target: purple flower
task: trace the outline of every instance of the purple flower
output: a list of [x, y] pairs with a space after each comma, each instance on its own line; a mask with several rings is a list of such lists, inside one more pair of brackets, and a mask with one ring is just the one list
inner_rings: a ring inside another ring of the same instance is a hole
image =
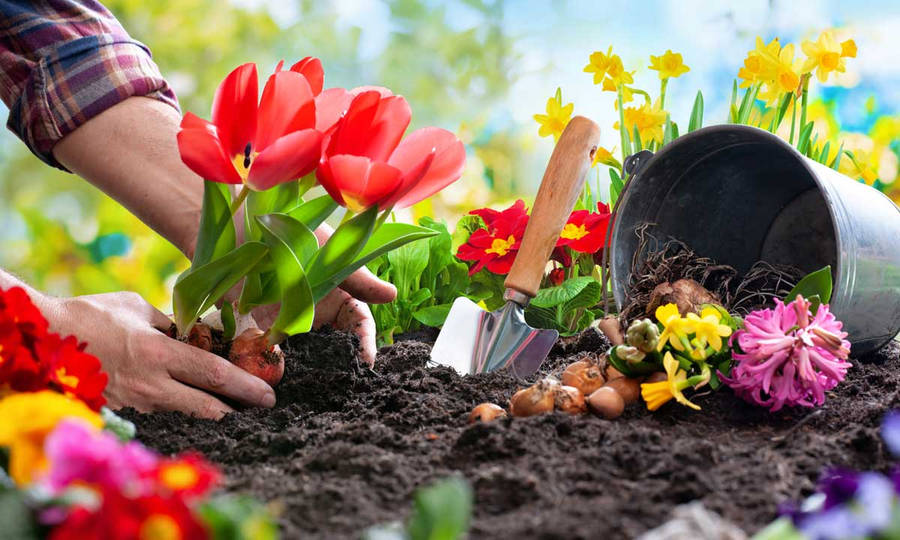
[[820, 305], [814, 317], [809, 310], [810, 302], [799, 296], [793, 302], [786, 304], [777, 299], [775, 309], [759, 310], [751, 313], [744, 319], [744, 329], [738, 331], [730, 338], [735, 362], [730, 377], [719, 376], [738, 396], [751, 403], [767, 407], [773, 412], [785, 406], [819, 406], [825, 402], [825, 392], [833, 388], [844, 379], [847, 369], [852, 365], [847, 361], [851, 344], [845, 339], [847, 334], [841, 331], [842, 325], [829, 310], [827, 305]]
[[884, 442], [890, 452], [896, 457], [900, 457], [900, 411], [890, 411], [885, 417], [882, 423], [881, 430], [881, 435]]
[[837, 468], [826, 470], [819, 482], [819, 490], [826, 496], [823, 509], [827, 510], [851, 500], [858, 490], [859, 484], [859, 473], [847, 469]]
[[73, 484], [104, 487], [136, 495], [145, 492], [149, 487], [150, 478], [148, 474], [157, 464], [158, 456], [137, 442], [121, 443], [117, 437], [106, 431], [95, 431], [80, 422], [62, 421], [45, 440], [45, 453], [50, 464], [49, 470], [42, 482], [55, 494]]
[[[795, 522], [800, 531], [813, 540], [840, 540], [850, 538], [869, 538], [885, 530], [891, 523], [893, 509], [896, 499], [892, 482], [879, 473], [867, 472], [848, 476], [844, 470], [839, 476], [838, 484], [851, 480], [855, 487], [852, 494], [842, 501], [829, 506], [827, 500], [823, 510], [802, 514], [796, 517]], [[842, 498], [848, 493], [840, 493]], [[842, 488], [850, 487], [844, 484]]]

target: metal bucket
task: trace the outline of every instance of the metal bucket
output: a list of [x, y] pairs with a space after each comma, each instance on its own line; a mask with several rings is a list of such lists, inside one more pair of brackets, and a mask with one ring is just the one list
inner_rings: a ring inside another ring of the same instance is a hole
[[619, 202], [612, 236], [611, 265], [614, 297], [619, 308], [623, 305], [638, 240], [635, 229], [645, 223], [655, 224], [649, 231], [657, 238], [673, 237], [684, 242], [699, 254], [744, 271], [757, 261], [792, 265], [808, 273], [831, 264], [835, 284], [830, 306], [849, 334], [854, 356], [879, 348], [900, 332], [900, 209], [882, 193], [805, 157], [777, 136], [761, 129], [740, 125], [711, 126], [682, 136], [639, 165]]

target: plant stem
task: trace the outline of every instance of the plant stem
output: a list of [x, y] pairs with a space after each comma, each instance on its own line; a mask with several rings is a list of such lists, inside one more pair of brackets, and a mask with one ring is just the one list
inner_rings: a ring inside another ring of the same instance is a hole
[[661, 80], [660, 99], [660, 109], [663, 109], [665, 104], [666, 91], [669, 78], [665, 78]]
[[793, 145], [795, 130], [796, 123], [797, 103], [796, 94], [793, 97], [794, 102], [792, 106], [792, 113], [791, 128], [789, 138], [789, 144]]
[[807, 112], [808, 91], [809, 83], [809, 74], [805, 74], [803, 77], [802, 85], [801, 102], [801, 106], [800, 127], [801, 131], [805, 126], [806, 124]]
[[393, 207], [391, 207], [382, 212], [382, 213], [377, 219], [373, 231], [377, 230], [385, 223], [387, 219], [392, 213]]
[[244, 202], [249, 194], [249, 187], [245, 184], [243, 184], [241, 190], [238, 195], [233, 201], [230, 208], [230, 213], [232, 217], [234, 216], [237, 211]]

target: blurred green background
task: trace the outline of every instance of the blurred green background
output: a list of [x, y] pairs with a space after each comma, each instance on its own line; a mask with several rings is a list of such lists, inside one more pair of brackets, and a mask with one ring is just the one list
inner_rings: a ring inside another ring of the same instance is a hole
[[[881, 184], [889, 192], [897, 175], [900, 96], [900, 68], [892, 57], [900, 47], [900, 7], [886, 0], [865, 3], [764, 1], [733, 3], [662, 0], [651, 2], [574, 2], [478, 0], [341, 0], [337, 1], [195, 0], [166, 1], [112, 0], [105, 2], [133, 37], [147, 44], [178, 95], [183, 109], [207, 117], [214, 88], [227, 72], [242, 62], [253, 61], [266, 73], [281, 59], [291, 62], [309, 54], [323, 58], [327, 86], [385, 85], [406, 96], [413, 108], [413, 127], [437, 125], [457, 132], [467, 146], [469, 159], [464, 177], [430, 204], [414, 209], [413, 214], [431, 213], [451, 221], [469, 209], [490, 204], [498, 205], [533, 193], [553, 143], [539, 137], [531, 115], [542, 112], [547, 99], [561, 86], [565, 102], [575, 101], [575, 113], [589, 116], [600, 122], [608, 149], [615, 146], [613, 95], [601, 92], [582, 71], [590, 52], [613, 46], [642, 88], [657, 87], [656, 73], [647, 70], [648, 56], [670, 49], [681, 52], [692, 71], [670, 84], [667, 105], [674, 119], [685, 121], [697, 89], [702, 87], [707, 103], [706, 123], [722, 122], [734, 75], [757, 35], [798, 42], [835, 26], [858, 42], [859, 58], [849, 61], [848, 73], [837, 84], [814, 91], [822, 128], [827, 134], [852, 133], [868, 139], [875, 129], [887, 150]], [[0, 139], [0, 265], [42, 289], [65, 295], [134, 289], [162, 309], [169, 309], [171, 282], [188, 261], [119, 206], [81, 180], [43, 165], [8, 131]]]

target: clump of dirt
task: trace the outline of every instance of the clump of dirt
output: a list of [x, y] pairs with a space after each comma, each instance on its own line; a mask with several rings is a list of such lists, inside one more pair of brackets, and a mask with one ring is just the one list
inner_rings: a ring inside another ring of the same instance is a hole
[[[196, 448], [225, 469], [226, 488], [282, 504], [280, 523], [284, 538], [357, 538], [365, 526], [406, 518], [414, 488], [455, 472], [464, 475], [474, 488], [476, 500], [471, 538], [631, 538], [663, 522], [674, 506], [696, 499], [752, 533], [773, 519], [778, 502], [809, 495], [824, 465], [885, 470], [892, 464], [878, 434], [882, 415], [900, 402], [900, 348], [895, 342], [855, 363], [846, 380], [828, 395], [826, 405], [819, 410], [795, 409], [773, 414], [742, 402], [726, 390], [693, 398], [704, 409], [698, 412], [670, 403], [651, 415], [637, 403], [615, 421], [558, 413], [475, 424], [466, 422], [472, 407], [487, 400], [503, 405], [521, 384], [504, 372], [461, 377], [449, 368], [429, 365], [430, 344], [413, 340], [382, 348], [374, 371], [357, 362], [356, 338], [340, 332], [325, 330], [291, 338], [284, 347], [287, 359], [285, 378], [277, 388], [278, 404], [271, 410], [247, 409], [229, 415], [220, 422], [196, 419], [178, 413], [124, 414], [137, 423], [139, 440], [167, 454]], [[539, 375], [561, 372], [565, 365], [587, 353], [603, 352], [610, 345], [600, 333], [592, 330], [557, 343]]]

